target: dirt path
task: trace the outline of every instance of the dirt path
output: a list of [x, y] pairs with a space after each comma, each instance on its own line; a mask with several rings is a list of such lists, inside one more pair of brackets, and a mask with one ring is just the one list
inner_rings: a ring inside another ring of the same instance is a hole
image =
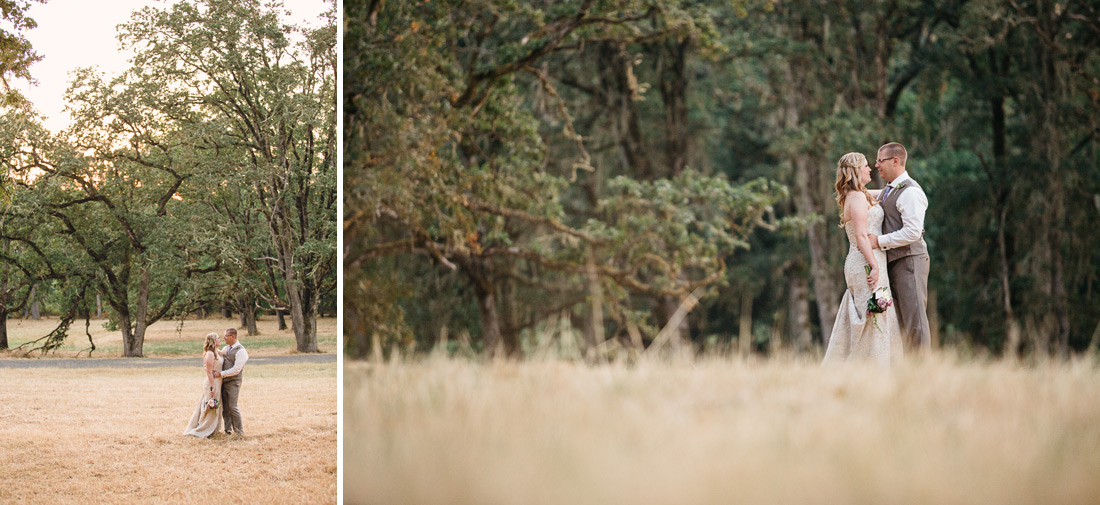
[[[90, 358], [44, 359], [24, 358], [0, 359], [0, 368], [111, 368], [185, 367], [198, 366], [202, 363], [197, 357], [183, 357], [181, 358]], [[279, 356], [262, 356], [250, 357], [247, 366], [254, 366], [268, 364], [308, 363], [337, 363], [337, 354], [298, 354]]]

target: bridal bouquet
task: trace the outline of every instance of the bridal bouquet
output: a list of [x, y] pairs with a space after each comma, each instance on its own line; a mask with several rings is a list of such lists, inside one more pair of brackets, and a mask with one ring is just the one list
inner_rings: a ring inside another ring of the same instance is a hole
[[215, 398], [210, 398], [206, 403], [206, 407], [209, 409], [217, 409], [220, 404], [219, 400]]
[[877, 324], [876, 314], [885, 312], [894, 302], [890, 297], [889, 288], [885, 287], [881, 287], [872, 294], [867, 303], [867, 309], [866, 314], [871, 317], [876, 329], [882, 331]]

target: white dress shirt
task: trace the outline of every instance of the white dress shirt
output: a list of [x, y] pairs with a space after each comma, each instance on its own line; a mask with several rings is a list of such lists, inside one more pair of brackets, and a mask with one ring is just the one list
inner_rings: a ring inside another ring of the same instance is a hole
[[240, 374], [243, 370], [243, 368], [249, 357], [245, 348], [238, 342], [231, 346], [225, 346], [222, 352], [227, 353], [231, 348], [235, 347], [239, 349], [235, 356], [234, 365], [229, 369], [221, 371], [221, 377], [231, 377]]
[[[894, 232], [884, 234], [878, 237], [879, 247], [884, 250], [905, 246], [921, 240], [923, 235], [925, 214], [928, 207], [928, 200], [922, 189], [918, 186], [913, 186], [905, 190], [896, 200], [896, 207], [902, 218], [902, 228]], [[913, 180], [904, 172], [887, 185], [891, 187], [891, 192], [896, 191], [898, 186], [907, 181]]]

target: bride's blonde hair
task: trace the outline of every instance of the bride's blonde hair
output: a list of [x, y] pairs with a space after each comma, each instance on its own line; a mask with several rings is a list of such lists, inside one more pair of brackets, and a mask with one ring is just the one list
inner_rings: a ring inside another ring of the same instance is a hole
[[203, 355], [208, 351], [216, 351], [217, 345], [218, 334], [212, 332], [208, 333], [205, 339], [203, 350]]
[[860, 182], [859, 167], [867, 163], [865, 156], [857, 152], [851, 152], [842, 156], [838, 162], [835, 185], [836, 193], [836, 201], [839, 208], [838, 212], [840, 221], [839, 227], [844, 227], [844, 203], [849, 192], [856, 191], [862, 192], [866, 197], [869, 205], [874, 206], [875, 202], [871, 195]]

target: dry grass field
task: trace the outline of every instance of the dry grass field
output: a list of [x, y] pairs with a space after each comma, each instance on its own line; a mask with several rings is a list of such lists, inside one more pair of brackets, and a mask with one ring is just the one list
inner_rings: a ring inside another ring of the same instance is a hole
[[0, 477], [0, 503], [117, 504], [245, 504], [335, 503], [337, 499], [337, 421], [336, 364], [259, 365], [246, 367], [239, 403], [247, 436], [239, 439], [220, 435], [207, 439], [180, 436], [199, 400], [202, 383], [201, 361], [196, 357], [194, 367], [176, 368], [13, 369], [0, 367], [0, 453], [5, 457]]
[[[295, 342], [292, 329], [278, 331], [276, 317], [262, 317], [256, 322], [260, 335], [249, 335], [243, 328], [239, 328], [239, 319], [229, 319], [218, 317], [211, 317], [206, 319], [185, 319], [182, 324], [178, 320], [157, 322], [147, 329], [143, 353], [148, 357], [159, 357], [201, 355], [202, 344], [206, 334], [213, 331], [222, 334], [225, 328], [238, 326], [240, 339], [252, 355], [283, 355], [295, 353]], [[11, 319], [7, 323], [8, 327], [9, 347], [14, 348], [25, 342], [39, 338], [51, 332], [58, 325], [58, 319], [50, 317], [44, 317], [38, 320]], [[98, 358], [117, 357], [122, 356], [122, 336], [120, 332], [106, 330], [103, 325], [106, 321], [93, 319], [87, 329], [96, 345], [96, 350], [91, 355]], [[75, 320], [64, 345], [49, 356], [54, 357], [87, 357], [89, 345], [84, 320]], [[318, 323], [318, 346], [320, 351], [326, 353], [336, 353], [336, 318], [319, 318]], [[5, 352], [1, 356], [18, 356], [18, 352]]]
[[717, 359], [696, 362], [593, 366], [556, 361], [478, 364], [442, 359], [400, 364], [347, 363], [344, 377], [344, 497], [349, 504], [406, 504], [850, 504], [1100, 504], [1100, 373], [1094, 361], [1026, 366], [954, 359], [936, 355], [887, 371], [855, 365], [826, 370], [807, 360], [748, 361]]

